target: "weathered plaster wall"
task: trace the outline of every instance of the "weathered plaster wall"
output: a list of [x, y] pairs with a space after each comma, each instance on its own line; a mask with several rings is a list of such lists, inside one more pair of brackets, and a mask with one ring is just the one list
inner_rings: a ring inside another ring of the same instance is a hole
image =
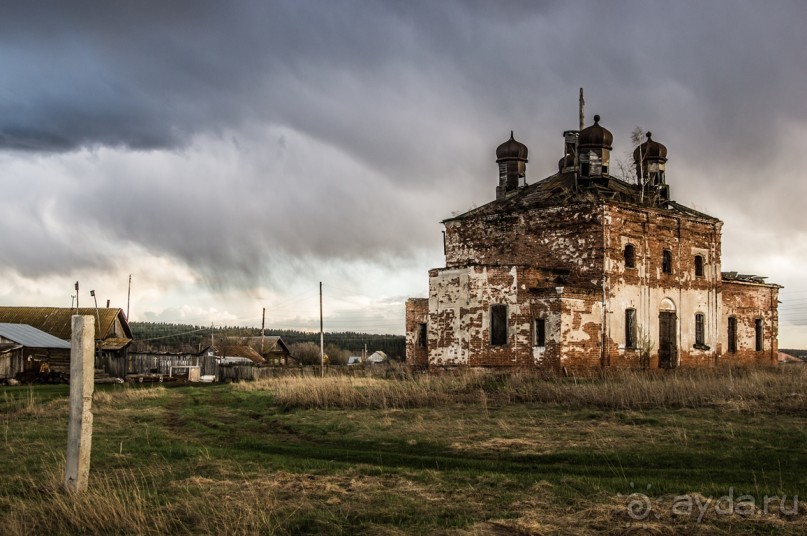
[[579, 203], [560, 207], [537, 208], [506, 214], [446, 221], [446, 267], [451, 268], [473, 265], [516, 265], [569, 270], [570, 278], [565, 282], [573, 284], [583, 283], [596, 284], [601, 275], [603, 242], [602, 225], [602, 210], [600, 205]]
[[[428, 358], [412, 349], [412, 363], [428, 362], [429, 366], [539, 366], [558, 370], [604, 366], [659, 366], [660, 312], [675, 312], [673, 366], [711, 366], [725, 361], [727, 316], [738, 316], [738, 352], [731, 356], [731, 362], [759, 361], [762, 353], [754, 351], [754, 318], [764, 318], [767, 357], [775, 358], [777, 330], [775, 286], [723, 282], [721, 278], [721, 221], [659, 208], [608, 202], [569, 204], [561, 207], [539, 208], [446, 221], [446, 268], [430, 271], [430, 293], [428, 301]], [[507, 305], [507, 345], [491, 345], [491, 305]], [[626, 348], [625, 310], [636, 309], [638, 348]], [[423, 317], [422, 304], [407, 309], [407, 355], [415, 344], [416, 316]], [[545, 346], [535, 345], [535, 318], [544, 318], [546, 330]], [[704, 316], [704, 344], [696, 344], [696, 313]], [[634, 246], [635, 267], [626, 266], [624, 252], [627, 244]], [[641, 362], [639, 349], [644, 338], [650, 350], [649, 363]], [[672, 255], [671, 273], [665, 273], [662, 267], [665, 249]], [[703, 275], [696, 275], [695, 256], [703, 259]]]
[[[649, 367], [658, 367], [659, 314], [662, 310], [675, 312], [677, 321], [677, 366], [714, 364], [719, 348], [719, 329], [721, 318], [720, 284], [721, 262], [720, 258], [722, 222], [668, 213], [662, 210], [612, 204], [606, 206], [604, 219], [605, 247], [605, 290], [608, 305], [606, 315], [607, 363], [611, 365], [640, 366], [639, 351], [626, 348], [625, 310], [636, 309], [639, 338], [649, 339], [652, 349]], [[704, 345], [696, 348], [695, 317], [699, 313], [704, 315]], [[624, 252], [627, 244], [633, 244], [635, 253], [635, 268], [626, 267]], [[672, 253], [672, 274], [665, 273], [661, 269], [664, 249]], [[695, 276], [695, 255], [703, 258], [703, 276]]]
[[[747, 364], [776, 365], [778, 354], [778, 286], [725, 280], [722, 284], [722, 328], [720, 336], [724, 351], [720, 359], [721, 364]], [[737, 349], [735, 353], [728, 352], [728, 331], [729, 317], [735, 317], [737, 321]], [[763, 351], [756, 351], [756, 342], [755, 321], [762, 318], [763, 328]]]

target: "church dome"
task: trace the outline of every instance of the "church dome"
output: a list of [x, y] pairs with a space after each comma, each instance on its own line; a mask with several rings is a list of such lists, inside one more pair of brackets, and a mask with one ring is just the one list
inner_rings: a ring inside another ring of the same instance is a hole
[[501, 144], [496, 150], [497, 163], [504, 160], [521, 160], [527, 162], [528, 150], [527, 146], [515, 140], [513, 136], [513, 131], [511, 131], [510, 139]]
[[639, 163], [640, 157], [646, 160], [655, 160], [666, 161], [667, 151], [666, 146], [653, 140], [651, 131], [646, 133], [647, 140], [638, 147], [635, 150], [633, 154], [634, 162]]
[[605, 128], [599, 125], [600, 115], [594, 115], [594, 124], [582, 130], [579, 136], [579, 148], [604, 148], [611, 150], [611, 145], [613, 141], [613, 136], [611, 132]]

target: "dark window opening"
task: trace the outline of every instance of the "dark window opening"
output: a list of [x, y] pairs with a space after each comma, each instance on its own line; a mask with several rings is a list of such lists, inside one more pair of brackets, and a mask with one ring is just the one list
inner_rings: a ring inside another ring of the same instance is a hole
[[672, 253], [668, 250], [663, 250], [662, 268], [662, 272], [666, 274], [672, 274]]
[[546, 326], [545, 319], [534, 319], [534, 345], [537, 347], [546, 347]]
[[626, 309], [625, 314], [625, 348], [632, 349], [636, 348], [637, 338], [636, 311], [635, 309]]
[[420, 323], [418, 327], [418, 346], [421, 348], [426, 348], [428, 339], [427, 330], [427, 323]]
[[607, 175], [608, 173], [608, 167], [607, 165], [603, 165], [602, 168], [602, 173], [603, 175]]
[[625, 268], [635, 268], [635, 249], [632, 244], [628, 244], [625, 247], [624, 252]]
[[763, 323], [762, 319], [755, 319], [755, 350], [758, 352], [763, 351], [764, 347], [763, 332]]
[[737, 349], [737, 321], [735, 317], [729, 317], [728, 322], [728, 353], [736, 353]]
[[584, 176], [589, 176], [590, 172], [590, 164], [588, 163], [582, 163], [581, 166], [581, 175]]
[[704, 315], [700, 313], [695, 315], [695, 347], [704, 347], [705, 345]]
[[507, 345], [507, 305], [496, 304], [491, 306], [491, 319], [490, 323], [491, 337], [491, 345], [498, 346]]
[[703, 257], [699, 255], [694, 256], [695, 274], [696, 277], [704, 277], [704, 266]]

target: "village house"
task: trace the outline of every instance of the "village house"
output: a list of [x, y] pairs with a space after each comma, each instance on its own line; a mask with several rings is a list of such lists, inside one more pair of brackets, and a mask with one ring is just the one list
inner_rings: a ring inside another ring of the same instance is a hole
[[17, 379], [31, 380], [35, 378], [43, 379], [50, 374], [64, 374], [69, 372], [70, 362], [70, 343], [26, 324], [0, 323], [0, 380]]
[[406, 362], [417, 367], [535, 367], [559, 370], [596, 367], [671, 367], [777, 363], [778, 305], [779, 285], [766, 283], [763, 277], [721, 271], [721, 220], [673, 201], [666, 171], [667, 148], [647, 133], [646, 140], [634, 151], [635, 179], [621, 180], [611, 175], [612, 135], [594, 115], [594, 124], [582, 129], [582, 108], [580, 130], [564, 131], [564, 152], [555, 174], [534, 184], [526, 184], [527, 147], [512, 136], [495, 150], [499, 174], [495, 200], [443, 222], [446, 267], [429, 270], [429, 298], [408, 299], [406, 306]]
[[90, 308], [22, 307], [2, 306], [0, 310], [0, 323], [29, 325], [58, 339], [70, 341], [72, 334], [72, 315], [92, 316], [95, 320], [96, 353], [95, 368], [113, 376], [122, 377], [127, 373], [127, 350], [132, 341], [133, 337], [123, 310], [118, 308]]

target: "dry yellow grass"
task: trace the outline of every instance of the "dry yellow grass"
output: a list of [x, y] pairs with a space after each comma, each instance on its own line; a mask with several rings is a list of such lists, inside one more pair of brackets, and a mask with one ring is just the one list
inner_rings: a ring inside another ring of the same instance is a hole
[[135, 387], [127, 385], [123, 385], [113, 390], [95, 391], [93, 395], [93, 402], [97, 404], [123, 404], [136, 401], [159, 398], [166, 394], [166, 390], [163, 386], [155, 387]]
[[807, 370], [802, 367], [790, 369], [686, 369], [671, 371], [629, 371], [609, 370], [593, 377], [579, 378], [558, 377], [525, 372], [503, 374], [469, 371], [457, 374], [411, 376], [404, 379], [357, 378], [342, 376], [319, 378], [282, 377], [234, 385], [234, 389], [248, 391], [269, 390], [279, 405], [286, 407], [317, 408], [391, 408], [432, 407], [454, 403], [478, 404], [484, 408], [489, 404], [542, 403], [573, 407], [595, 407], [628, 410], [659, 408], [725, 406], [739, 410], [750, 410], [760, 406], [773, 406], [783, 410], [804, 408], [807, 401]]

